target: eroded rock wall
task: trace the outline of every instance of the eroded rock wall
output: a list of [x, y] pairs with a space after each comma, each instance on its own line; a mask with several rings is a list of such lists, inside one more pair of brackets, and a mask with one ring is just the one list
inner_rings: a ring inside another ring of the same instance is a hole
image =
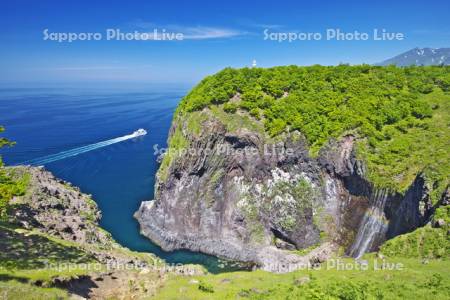
[[[372, 195], [377, 191], [365, 178], [364, 164], [355, 158], [355, 137], [349, 134], [338, 141], [332, 141], [322, 149], [317, 158], [310, 157], [306, 142], [300, 133], [294, 132], [274, 142], [259, 132], [241, 128], [231, 131], [222, 123], [213, 117], [202, 123], [199, 135], [191, 133], [185, 121], [177, 119], [172, 126], [171, 135], [178, 129], [186, 140], [189, 150], [181, 155], [172, 155], [166, 177], [159, 176], [156, 185], [155, 200], [143, 202], [135, 216], [141, 225], [141, 232], [166, 250], [187, 249], [239, 261], [252, 262], [263, 268], [273, 270], [270, 265], [278, 263], [286, 264], [304, 261], [299, 256], [287, 250], [308, 248], [322, 245], [320, 256], [340, 246], [350, 249], [374, 204]], [[412, 230], [425, 222], [427, 212], [418, 210], [426, 192], [419, 182], [415, 182], [405, 196], [386, 194], [386, 205], [383, 204], [381, 216], [389, 228], [373, 241], [369, 250], [375, 250], [382, 241], [397, 234]]]

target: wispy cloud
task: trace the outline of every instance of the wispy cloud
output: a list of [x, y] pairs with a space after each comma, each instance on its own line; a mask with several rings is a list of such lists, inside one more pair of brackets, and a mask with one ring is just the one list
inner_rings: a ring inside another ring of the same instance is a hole
[[270, 30], [281, 29], [285, 27], [286, 26], [279, 24], [275, 23], [263, 22], [258, 22], [253, 20], [247, 19], [241, 19], [236, 22], [242, 26], [242, 27], [252, 29], [272, 29]]
[[279, 24], [275, 24], [253, 23], [254, 24], [250, 24], [250, 26], [261, 29], [280, 29], [284, 27], [284, 26]]
[[184, 34], [183, 32], [184, 39], [199, 40], [207, 39], [228, 38], [236, 37], [241, 35], [245, 35], [247, 33], [237, 30], [224, 28], [208, 27], [199, 26], [197, 27], [192, 27], [184, 28]]
[[120, 66], [108, 65], [104, 65], [98, 66], [95, 65], [91, 66], [60, 66], [48, 68], [44, 68], [48, 70], [59, 71], [107, 71], [124, 70], [145, 69], [151, 68], [152, 66], [151, 65], [129, 66]]
[[107, 70], [120, 70], [125, 69], [127, 68], [112, 66], [62, 66], [60, 67], [50, 68], [51, 70], [60, 71], [88, 71]]
[[153, 30], [157, 29], [158, 33], [157, 36], [153, 36], [153, 39], [161, 38], [160, 37], [162, 30], [173, 33], [181, 33], [184, 40], [196, 40], [219, 39], [231, 38], [249, 34], [245, 31], [236, 29], [220, 27], [206, 26], [183, 26], [174, 24], [162, 25], [158, 25], [154, 23], [138, 20], [131, 23], [130, 25], [149, 32], [149, 33], [153, 34]]

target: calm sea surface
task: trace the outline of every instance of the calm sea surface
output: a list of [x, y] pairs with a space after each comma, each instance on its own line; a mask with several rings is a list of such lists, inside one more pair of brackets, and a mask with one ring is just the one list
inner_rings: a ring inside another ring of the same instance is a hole
[[174, 111], [181, 98], [188, 90], [187, 88], [170, 88], [128, 91], [124, 90], [40, 89], [0, 89], [0, 124], [7, 128], [3, 136], [17, 142], [15, 146], [9, 149], [2, 149], [0, 153], [7, 165], [11, 165], [130, 134], [141, 127], [149, 131], [146, 136], [128, 140], [57, 161], [48, 163], [45, 167], [59, 177], [79, 186], [83, 192], [92, 194], [102, 212], [101, 226], [110, 232], [119, 243], [133, 250], [151, 252], [163, 258], [170, 263], [201, 263], [212, 272], [220, 271], [220, 262], [214, 257], [186, 251], [164, 252], [159, 247], [140, 235], [137, 221], [133, 218], [133, 214], [138, 208], [141, 201], [153, 199], [155, 176], [158, 166], [153, 146], [165, 147], [168, 132]]

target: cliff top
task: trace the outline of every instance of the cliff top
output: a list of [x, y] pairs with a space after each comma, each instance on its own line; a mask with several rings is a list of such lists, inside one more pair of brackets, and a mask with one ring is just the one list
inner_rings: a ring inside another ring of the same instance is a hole
[[[305, 67], [291, 66], [268, 68], [225, 69], [214, 75], [205, 78], [183, 98], [177, 110], [174, 123], [186, 120], [188, 130], [175, 129], [169, 142], [170, 148], [181, 148], [189, 146], [186, 136], [199, 133], [207, 120], [213, 118], [218, 119], [230, 131], [242, 128], [265, 135], [270, 140], [282, 139], [288, 133], [298, 132], [304, 136], [309, 146], [311, 155], [316, 156], [331, 139], [339, 139], [344, 135], [351, 133], [358, 137], [357, 149], [358, 158], [366, 162], [368, 179], [377, 186], [403, 193], [421, 171], [428, 181], [435, 202], [448, 184], [450, 160], [446, 149], [450, 148], [450, 134], [447, 127], [450, 121], [450, 67], [382, 67], [365, 65], [355, 66], [341, 65], [335, 67], [317, 66]], [[171, 158], [163, 162], [162, 173]]]

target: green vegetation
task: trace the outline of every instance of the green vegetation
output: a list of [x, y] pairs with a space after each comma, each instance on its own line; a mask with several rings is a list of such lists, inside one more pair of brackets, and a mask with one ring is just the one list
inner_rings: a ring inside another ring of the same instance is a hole
[[237, 111], [238, 107], [238, 105], [234, 103], [225, 103], [223, 106], [223, 110], [228, 113], [235, 113]]
[[[300, 270], [284, 274], [275, 274], [262, 271], [224, 273], [216, 275], [197, 276], [193, 278], [183, 278], [172, 276], [156, 295], [155, 299], [197, 299], [322, 299], [410, 299], [414, 298], [429, 299], [447, 299], [450, 291], [449, 261], [430, 260], [428, 264], [423, 264], [416, 259], [389, 259], [385, 261], [376, 258], [372, 255], [367, 255], [368, 265], [367, 269], [337, 269], [337, 263], [325, 263], [318, 269]], [[355, 260], [350, 259], [339, 259], [340, 263], [356, 266]], [[383, 261], [386, 265], [401, 264], [397, 269], [382, 268]], [[206, 290], [200, 287], [208, 287]]]
[[296, 225], [306, 223], [309, 217], [308, 213], [313, 210], [319, 210], [319, 208], [314, 206], [315, 198], [317, 195], [317, 190], [312, 186], [310, 182], [303, 178], [300, 178], [294, 182], [284, 180], [280, 180], [271, 186], [264, 184], [260, 185], [260, 191], [251, 192], [245, 188], [242, 189], [239, 201], [237, 205], [241, 213], [245, 216], [246, 226], [249, 231], [252, 242], [263, 242], [265, 234], [265, 229], [264, 225], [261, 221], [263, 216], [270, 216], [276, 221], [276, 225], [286, 231], [290, 231], [294, 230]]
[[171, 164], [175, 159], [181, 156], [183, 151], [187, 148], [189, 142], [188, 141], [183, 134], [182, 129], [178, 125], [174, 131], [169, 141], [169, 145], [168, 150], [165, 154], [158, 171], [158, 175], [159, 179], [164, 181], [167, 178]]
[[259, 123], [254, 121], [251, 117], [247, 115], [233, 114], [228, 113], [225, 111], [223, 106], [219, 105], [220, 106], [215, 106], [211, 107], [211, 111], [214, 117], [218, 119], [222, 123], [225, 125], [228, 131], [233, 132], [237, 131], [238, 129], [245, 128], [260, 133], [264, 133], [264, 127]]
[[19, 196], [24, 195], [27, 189], [28, 184], [29, 180], [29, 174], [21, 174], [12, 170], [6, 170], [0, 165], [0, 220], [6, 217], [9, 206], [9, 201], [15, 196]]
[[[83, 200], [88, 204], [89, 208], [78, 213], [85, 218], [85, 228], [93, 224], [92, 230], [85, 230], [86, 238], [85, 242], [78, 242], [63, 239], [61, 233], [46, 229], [38, 225], [39, 218], [33, 218], [38, 214], [42, 215], [50, 213], [44, 217], [58, 217], [52, 209], [41, 211], [30, 205], [32, 201], [40, 200], [44, 197], [49, 197], [60, 205], [65, 206], [67, 198], [63, 199], [41, 192], [42, 184], [39, 179], [35, 178], [27, 167], [6, 167], [0, 165], [0, 206], [3, 217], [0, 221], [0, 299], [69, 299], [74, 298], [61, 287], [71, 285], [71, 281], [86, 276], [95, 278], [104, 274], [108, 267], [105, 263], [100, 263], [97, 259], [108, 258], [132, 262], [138, 260], [146, 263], [150, 266], [160, 267], [163, 262], [150, 253], [137, 253], [121, 246], [114, 241], [110, 234], [98, 227], [96, 212], [97, 205], [90, 196], [84, 196]], [[148, 274], [139, 277], [145, 280], [157, 282], [156, 272], [150, 270]], [[76, 187], [64, 182], [64, 187], [71, 191], [81, 193]], [[140, 274], [135, 270], [129, 270], [124, 276], [136, 277]], [[24, 214], [34, 216], [17, 222]], [[0, 144], [5, 145], [13, 144], [3, 139]], [[130, 294], [137, 294], [147, 292], [133, 290]]]
[[89, 197], [85, 200], [91, 208], [90, 210], [80, 212], [80, 215], [84, 217], [88, 220], [92, 222], [95, 222], [97, 217], [96, 216], [93, 212], [94, 210], [97, 206], [93, 199]]
[[11, 277], [9, 281], [3, 281], [8, 280], [7, 276], [0, 275], [0, 278], [5, 279], [0, 281], [0, 299], [31, 299], [35, 300], [40, 299], [69, 299], [69, 295], [67, 291], [56, 288], [50, 288], [40, 287], [21, 282], [17, 280], [14, 280], [14, 277]]
[[384, 254], [391, 257], [423, 258], [434, 259], [434, 258], [445, 259], [450, 258], [450, 235], [447, 233], [450, 228], [450, 205], [438, 207], [434, 214], [432, 224], [439, 220], [444, 223], [438, 227], [434, 228], [429, 225], [419, 228], [412, 232], [398, 236], [384, 243], [380, 250]]
[[320, 246], [320, 243], [313, 245], [303, 249], [297, 250], [292, 250], [292, 252], [298, 255], [303, 256], [307, 255], [308, 254], [319, 246]]
[[318, 66], [304, 67], [290, 66], [265, 69], [260, 68], [226, 69], [212, 76], [207, 77], [184, 98], [177, 109], [177, 117], [185, 116], [209, 107], [214, 115], [231, 130], [243, 127], [260, 131], [271, 137], [282, 136], [287, 132], [301, 131], [309, 144], [311, 155], [317, 155], [320, 149], [332, 138], [338, 138], [350, 132], [358, 136], [358, 154], [368, 165], [368, 178], [377, 186], [400, 192], [404, 192], [418, 174], [423, 172], [435, 203], [449, 181], [450, 159], [447, 151], [450, 147], [450, 133], [448, 129], [450, 122], [450, 66], [413, 67], [399, 68], [394, 66], [380, 67], [365, 65], [356, 66], [340, 65], [335, 67]]
[[[317, 192], [313, 187], [310, 182], [302, 178], [298, 182], [292, 183], [283, 181], [277, 182], [272, 190], [267, 195], [269, 201], [266, 214], [273, 215], [277, 212], [280, 216], [276, 219], [280, 220], [278, 224], [282, 228], [288, 231], [293, 230], [295, 225], [298, 223], [298, 219], [305, 219], [309, 218], [305, 214], [305, 210], [312, 210], [315, 197], [317, 196]], [[277, 202], [275, 198], [280, 196], [287, 199], [292, 199], [295, 201], [286, 201], [280, 205], [279, 200]]]
[[[20, 169], [14, 168], [5, 168], [0, 156], [0, 297], [7, 299], [59, 299], [68, 298], [68, 293], [60, 289], [47, 287], [53, 285], [54, 278], [67, 279], [86, 274], [88, 265], [95, 263], [93, 257], [78, 248], [76, 244], [54, 238], [36, 231], [24, 230], [7, 222], [11, 199], [15, 196], [23, 196], [27, 192], [30, 179], [30, 174]], [[13, 143], [4, 138], [0, 138], [0, 147], [13, 145]], [[70, 263], [71, 268], [61, 269], [62, 264], [67, 267]], [[0, 127], [0, 132], [4, 131], [3, 127]]]
[[[158, 171], [159, 180], [165, 180], [173, 163], [180, 158], [189, 145], [188, 134], [199, 137], [206, 121], [215, 117], [231, 132], [245, 128], [259, 133], [270, 141], [284, 138], [288, 132], [299, 138], [303, 135], [310, 147], [311, 153], [314, 157], [331, 138], [338, 139], [348, 133], [356, 134], [358, 157], [366, 162], [368, 179], [377, 186], [404, 193], [419, 173], [424, 175], [433, 204], [437, 203], [449, 183], [450, 159], [448, 152], [450, 148], [450, 67], [411, 67], [407, 68], [341, 65], [336, 67], [313, 66], [309, 67], [288, 66], [268, 69], [254, 68], [234, 69], [228, 68], [213, 76], [207, 77], [184, 98], [178, 107], [167, 152]], [[375, 269], [373, 254], [364, 256], [370, 261], [368, 270], [339, 270], [326, 268], [327, 262], [318, 270], [300, 270], [286, 274], [273, 274], [262, 271], [229, 273], [189, 277], [167, 274], [168, 279], [156, 294], [156, 299], [405, 299], [416, 297], [427, 299], [447, 299], [450, 292], [449, 230], [450, 216], [448, 207], [437, 207], [432, 223], [442, 219], [444, 225], [434, 228], [427, 226], [388, 241], [380, 248], [389, 263], [403, 263], [403, 270]], [[3, 220], [0, 224], [0, 297], [48, 299], [68, 297], [67, 292], [57, 289], [44, 288], [51, 286], [56, 277], [65, 279], [87, 274], [87, 266], [97, 263], [88, 250], [100, 250], [94, 246], [90, 249], [35, 231], [14, 227]], [[301, 180], [295, 185], [283, 182], [277, 184], [272, 191], [265, 190], [267, 198], [273, 200], [276, 195], [290, 196], [295, 202], [277, 199], [282, 207], [275, 206], [275, 200], [260, 204], [248, 194], [242, 203], [252, 240], [263, 239], [265, 229], [260, 220], [260, 211], [280, 214], [280, 227], [291, 230], [305, 210], [313, 209], [314, 188], [305, 180]], [[29, 176], [4, 167], [0, 157], [0, 217], [6, 216], [11, 198], [26, 194]], [[211, 175], [211, 194], [224, 172], [218, 171]], [[111, 253], [139, 255], [118, 246], [114, 246]], [[71, 269], [47, 268], [47, 264], [72, 264]], [[13, 145], [8, 139], [0, 138], [0, 147]], [[352, 259], [339, 259], [344, 263], [356, 265]], [[135, 281], [129, 280], [130, 289], [135, 288]], [[304, 254], [315, 246], [296, 253]], [[95, 216], [85, 215], [92, 222]]]
[[440, 199], [443, 192], [449, 183], [450, 173], [450, 156], [447, 151], [450, 147], [450, 132], [449, 128], [450, 122], [450, 94], [437, 89], [435, 91], [426, 95], [422, 95], [418, 98], [432, 108], [432, 117], [420, 120], [416, 119], [409, 123], [404, 120], [391, 125], [387, 125], [381, 130], [384, 138], [377, 141], [374, 148], [366, 143], [360, 143], [359, 149], [361, 157], [366, 159], [369, 172], [369, 178], [377, 185], [387, 187], [393, 190], [405, 191], [420, 171], [424, 174], [431, 193], [431, 198], [434, 205]]
[[445, 224], [444, 228], [449, 229], [450, 229], [450, 206], [448, 205], [444, 206], [441, 206], [437, 208], [433, 216], [433, 220], [436, 221], [440, 219], [444, 221], [445, 223]]
[[[0, 148], [4, 147], [5, 146], [13, 146], [15, 143], [8, 140], [8, 139], [1, 137], [0, 140]], [[4, 130], [5, 130], [3, 126], [0, 126], [0, 133], [4, 132]]]
[[419, 228], [414, 231], [413, 232], [398, 236], [393, 239], [389, 240], [383, 244], [380, 250], [383, 254], [392, 257], [403, 257], [426, 258], [450, 258], [450, 238], [446, 230], [439, 228], [432, 228], [427, 226], [425, 227]]
[[212, 285], [208, 283], [202, 282], [202, 280], [199, 284], [198, 289], [201, 291], [208, 293], [214, 293], [214, 289]]
[[[9, 201], [15, 196], [23, 195], [25, 192], [28, 184], [29, 178], [29, 174], [22, 174], [18, 173], [13, 170], [9, 170], [5, 169], [1, 156], [0, 157], [0, 220], [5, 219], [9, 206]], [[11, 146], [15, 144], [5, 138], [0, 138], [0, 148], [7, 146]], [[0, 133], [4, 131], [4, 128], [0, 126]]]
[[[57, 296], [67, 298], [67, 292], [55, 288], [51, 289], [46, 287], [53, 286], [54, 279], [65, 280], [87, 274], [91, 270], [100, 270], [95, 259], [80, 248], [77, 244], [58, 239], [33, 230], [25, 230], [7, 223], [2, 222], [0, 225], [0, 295], [4, 294], [14, 300], [17, 295], [22, 295], [22, 299], [51, 299]], [[43, 287], [38, 289], [37, 285]]]
[[265, 234], [265, 230], [264, 226], [261, 222], [260, 213], [257, 206], [253, 203], [250, 203], [243, 207], [243, 213], [245, 214], [245, 218], [247, 223], [247, 228], [250, 234], [251, 240], [252, 242], [259, 243], [263, 242]]
[[187, 121], [187, 129], [188, 129], [190, 133], [195, 134], [193, 135], [198, 136], [201, 134], [202, 130], [203, 123], [207, 120], [208, 120], [208, 114], [203, 112], [194, 112], [189, 115], [189, 117]]

